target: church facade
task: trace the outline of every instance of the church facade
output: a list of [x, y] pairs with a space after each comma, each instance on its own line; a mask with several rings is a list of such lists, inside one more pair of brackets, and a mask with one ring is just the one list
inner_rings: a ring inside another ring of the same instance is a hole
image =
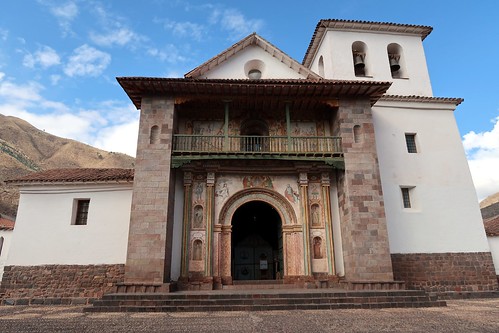
[[[359, 21], [321, 20], [317, 26], [303, 61], [299, 63], [257, 34], [252, 34], [186, 74], [184, 78], [119, 77], [118, 81], [134, 104], [141, 112], [133, 186], [122, 199], [130, 205], [129, 214], [118, 214], [124, 221], [114, 219], [115, 228], [126, 231], [126, 245], [117, 245], [122, 256], [94, 263], [120, 266], [118, 282], [126, 290], [151, 289], [221, 289], [242, 280], [276, 280], [304, 286], [345, 285], [369, 289], [386, 288], [403, 283], [409, 288], [442, 291], [497, 290], [497, 280], [473, 185], [453, 113], [462, 100], [433, 96], [422, 43], [433, 28], [425, 26]], [[97, 199], [90, 199], [87, 208], [90, 227], [93, 206], [98, 206]], [[28, 178], [14, 181], [26, 189], [35, 184]], [[17, 224], [32, 223], [21, 211]], [[19, 265], [13, 259], [8, 270], [14, 272]], [[90, 195], [79, 195], [72, 200], [83, 200]], [[75, 177], [71, 186], [77, 186], [81, 179]]]

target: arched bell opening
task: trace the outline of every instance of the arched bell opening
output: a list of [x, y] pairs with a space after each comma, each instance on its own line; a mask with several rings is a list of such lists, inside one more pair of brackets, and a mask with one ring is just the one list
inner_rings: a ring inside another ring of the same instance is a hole
[[270, 280], [282, 278], [284, 265], [283, 262], [283, 244], [282, 223], [280, 215], [274, 207], [268, 203], [262, 201], [254, 200], [246, 203], [240, 206], [235, 212], [232, 218], [231, 252], [232, 256], [231, 261], [232, 265], [231, 270], [232, 276], [234, 280]]

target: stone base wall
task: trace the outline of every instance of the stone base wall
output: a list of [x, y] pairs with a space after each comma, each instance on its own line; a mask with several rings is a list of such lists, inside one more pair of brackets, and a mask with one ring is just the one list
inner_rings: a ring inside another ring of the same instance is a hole
[[[69, 304], [74, 302], [68, 300], [78, 300], [79, 303], [87, 303], [93, 299], [102, 297], [103, 293], [114, 292], [116, 284], [124, 282], [124, 264], [115, 264], [113, 265], [52, 265], [30, 266], [6, 266], [0, 288], [0, 296], [2, 300], [2, 304]], [[47, 300], [47, 302], [40, 303], [40, 300]]]
[[391, 254], [394, 273], [394, 279], [404, 281], [408, 289], [420, 289], [432, 292], [444, 292], [453, 291], [457, 292], [474, 291], [491, 291], [499, 289], [491, 254], [490, 252], [479, 252], [475, 253], [442, 253], [430, 254], [426, 253], [408, 254]]

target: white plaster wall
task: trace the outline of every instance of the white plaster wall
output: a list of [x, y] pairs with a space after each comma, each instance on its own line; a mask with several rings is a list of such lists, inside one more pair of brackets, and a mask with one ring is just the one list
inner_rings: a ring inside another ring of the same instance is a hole
[[[132, 191], [132, 184], [114, 185], [79, 185], [31, 187], [22, 187], [16, 224], [6, 265], [17, 265], [22, 266], [50, 264], [125, 264], [126, 258]], [[71, 225], [73, 205], [73, 199], [90, 199], [89, 211], [87, 225]]]
[[499, 236], [488, 236], [488, 241], [492, 255], [494, 265], [496, 274], [499, 275]]
[[249, 46], [224, 62], [220, 64], [203, 75], [203, 78], [214, 79], [248, 79], [245, 72], [244, 66], [248, 61], [255, 60], [261, 60], [265, 65], [261, 70], [262, 74], [262, 79], [303, 79], [305, 77], [270, 55], [258, 46]]
[[0, 230], [0, 237], [4, 238], [3, 246], [0, 255], [0, 282], [2, 279], [3, 273], [5, 264], [6, 265], [7, 260], [10, 247], [13, 230]]
[[[474, 252], [489, 251], [474, 187], [457, 127], [452, 110], [455, 106], [431, 103], [378, 102], [373, 108], [376, 145], [378, 154], [388, 229], [390, 249], [392, 253], [431, 253], [454, 252]], [[415, 186], [412, 195], [413, 208], [407, 209], [403, 208], [400, 186]], [[405, 138], [405, 133], [416, 133], [418, 153], [414, 154], [407, 153]]]
[[[314, 72], [319, 73], [318, 64], [321, 54], [324, 60], [324, 73], [326, 79], [373, 81], [388, 81], [393, 82], [387, 93], [394, 95], [407, 95], [432, 96], [432, 90], [422, 42], [420, 36], [370, 32], [328, 31], [324, 37], [320, 46], [310, 67]], [[397, 43], [403, 48], [406, 78], [397, 79], [392, 77], [389, 65], [387, 46], [392, 43]], [[355, 77], [352, 53], [352, 44], [357, 41], [362, 41], [367, 47], [366, 66], [368, 70], [368, 77]]]

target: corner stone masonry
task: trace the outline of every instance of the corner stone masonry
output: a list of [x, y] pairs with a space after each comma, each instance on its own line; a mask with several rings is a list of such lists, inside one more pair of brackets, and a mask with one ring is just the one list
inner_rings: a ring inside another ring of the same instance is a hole
[[124, 264], [116, 264], [112, 265], [52, 265], [30, 266], [6, 266], [0, 288], [1, 304], [73, 304], [77, 303], [86, 304], [94, 298], [100, 298], [105, 293], [112, 292], [117, 283], [122, 283], [124, 279]]
[[430, 254], [426, 253], [408, 254], [391, 254], [395, 279], [405, 281], [406, 285], [408, 289], [421, 289], [430, 292], [444, 292], [453, 291], [457, 292], [466, 291], [491, 291], [498, 290], [498, 284], [490, 252], [479, 252], [475, 253], [444, 253]]

